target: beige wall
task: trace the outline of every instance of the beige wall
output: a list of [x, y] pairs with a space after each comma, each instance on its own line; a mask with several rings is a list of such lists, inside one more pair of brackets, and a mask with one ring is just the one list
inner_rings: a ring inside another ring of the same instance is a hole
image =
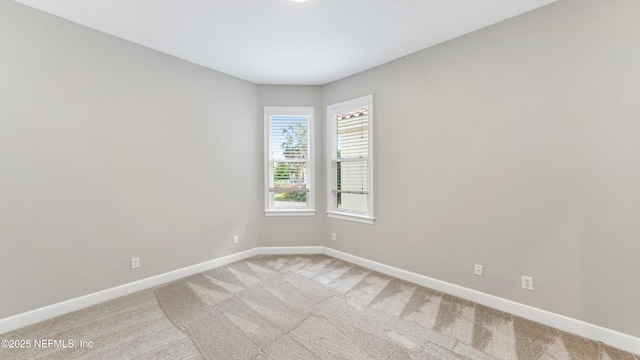
[[[640, 247], [640, 66], [640, 3], [634, 0], [562, 0], [552, 5], [323, 87], [256, 86], [52, 17], [10, 2], [0, 2], [0, 229], [0, 271], [3, 277], [0, 318], [257, 246], [324, 245], [362, 257], [638, 336]], [[375, 226], [325, 218], [324, 140], [324, 106], [368, 94], [374, 93], [375, 183]], [[263, 106], [316, 106], [317, 217], [266, 218], [263, 214]], [[535, 277], [535, 293], [518, 288], [521, 274]], [[143, 266], [135, 272], [127, 267], [132, 256], [141, 256]], [[484, 264], [485, 277], [472, 275], [473, 263]], [[240, 234], [240, 246], [231, 246], [231, 235]], [[329, 240], [333, 231], [339, 236], [336, 242]]]
[[[263, 177], [257, 166], [261, 159], [254, 146], [263, 138], [255, 124], [256, 116], [257, 86], [73, 24], [8, 1], [0, 1], [0, 272], [3, 280], [0, 301], [1, 318], [258, 246], [258, 231], [253, 225], [262, 215], [259, 201], [263, 193], [257, 180]], [[130, 258], [141, 257], [141, 269], [130, 270]], [[240, 235], [240, 245], [232, 246], [233, 234]]]
[[[328, 219], [325, 233], [337, 232], [338, 242], [324, 242], [335, 249], [599, 325], [640, 337], [640, 244], [640, 21], [640, 2], [633, 0], [600, 1], [564, 0], [538, 10], [324, 87], [325, 105], [368, 94], [374, 93], [375, 183], [376, 222], [373, 226]], [[535, 277], [535, 292], [520, 290], [520, 275]], [[474, 263], [484, 264], [485, 277], [477, 278], [472, 273]]]

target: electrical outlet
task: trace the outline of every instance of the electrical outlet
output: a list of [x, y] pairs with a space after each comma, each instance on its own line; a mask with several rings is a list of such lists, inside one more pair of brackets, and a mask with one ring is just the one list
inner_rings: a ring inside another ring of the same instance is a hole
[[534, 289], [533, 278], [528, 276], [522, 276], [522, 288], [525, 289], [533, 291]]
[[236, 245], [239, 243], [239, 237], [238, 235], [234, 235], [233, 238], [233, 244]]
[[134, 269], [139, 268], [140, 266], [140, 258], [136, 257], [131, 259], [131, 268]]
[[331, 236], [332, 236], [332, 240], [335, 241], [337, 240], [337, 236], [336, 233], [332, 233]]
[[478, 276], [483, 276], [483, 265], [475, 264], [474, 269], [474, 274]]

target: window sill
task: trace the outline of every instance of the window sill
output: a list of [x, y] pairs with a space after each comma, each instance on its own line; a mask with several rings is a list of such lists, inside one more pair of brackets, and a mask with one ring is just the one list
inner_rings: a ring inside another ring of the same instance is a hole
[[327, 213], [328, 217], [333, 218], [351, 221], [363, 223], [368, 224], [374, 224], [375, 218], [373, 217], [362, 215], [348, 213], [342, 212], [338, 212], [328, 211]]
[[289, 210], [265, 210], [264, 212], [265, 216], [315, 216], [316, 214], [316, 210], [312, 209], [301, 209], [297, 210], [295, 209], [291, 209]]

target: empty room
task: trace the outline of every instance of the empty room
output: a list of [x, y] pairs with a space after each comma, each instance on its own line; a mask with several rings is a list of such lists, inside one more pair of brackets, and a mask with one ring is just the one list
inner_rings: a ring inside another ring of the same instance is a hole
[[0, 0], [0, 359], [640, 359], [640, 2], [636, 0], [340, 0], [146, 1]]

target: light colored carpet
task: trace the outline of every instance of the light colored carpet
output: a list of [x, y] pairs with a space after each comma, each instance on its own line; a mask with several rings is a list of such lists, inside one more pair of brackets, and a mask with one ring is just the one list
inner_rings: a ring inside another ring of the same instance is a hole
[[0, 349], [1, 359], [324, 359], [549, 359], [640, 360], [637, 356], [617, 349], [438, 292], [323, 255], [256, 256], [149, 290], [137, 293], [2, 335], [0, 339], [72, 339], [77, 346], [80, 340], [93, 342], [93, 348], [60, 348]]

